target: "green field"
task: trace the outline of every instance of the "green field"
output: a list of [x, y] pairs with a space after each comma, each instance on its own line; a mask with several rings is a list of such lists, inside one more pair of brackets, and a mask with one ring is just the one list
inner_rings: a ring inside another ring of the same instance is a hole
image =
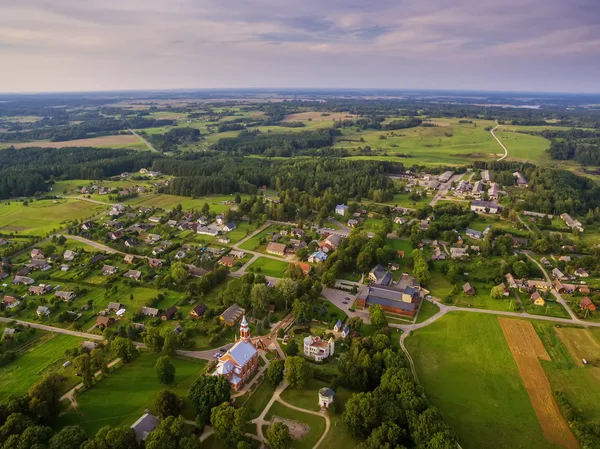
[[508, 160], [522, 160], [535, 162], [539, 164], [544, 163], [550, 163], [551, 159], [546, 151], [550, 146], [550, 141], [542, 137], [510, 131], [505, 131], [501, 126], [495, 133], [508, 150]]
[[459, 437], [459, 442], [464, 449], [483, 449], [487, 448], [506, 449], [522, 448], [549, 449], [555, 447], [545, 441], [534, 411], [496, 316], [471, 313], [451, 313], [427, 327], [415, 331], [406, 340], [406, 346], [414, 360], [419, 379], [430, 401], [439, 408], [447, 422], [454, 427]]
[[438, 313], [440, 309], [438, 305], [426, 300], [422, 300], [421, 303], [420, 309], [417, 316], [416, 323], [421, 323]]
[[[77, 424], [82, 425], [90, 435], [94, 434], [102, 427], [109, 425], [113, 427], [121, 425], [130, 425], [142, 415], [145, 409], [153, 410], [153, 402], [158, 392], [166, 387], [156, 379], [154, 368], [158, 355], [146, 353], [142, 353], [133, 361], [120, 367], [90, 389], [77, 396], [79, 414], [72, 411], [62, 416], [60, 421], [61, 425]], [[197, 360], [180, 359], [176, 358], [171, 360], [176, 369], [175, 380], [176, 384], [169, 388], [180, 397], [185, 398], [191, 385], [203, 372], [206, 362]]]
[[128, 200], [126, 204], [137, 207], [142, 206], [166, 209], [171, 209], [180, 204], [183, 210], [188, 211], [193, 209], [200, 210], [206, 202], [209, 204], [211, 212], [216, 213], [221, 213], [231, 208], [232, 205], [220, 203], [228, 201], [234, 202], [235, 195], [230, 195], [210, 196], [195, 198], [174, 195], [162, 194], [151, 195], [144, 195]]
[[38, 381], [47, 373], [56, 372], [66, 376], [65, 391], [79, 382], [72, 369], [62, 369], [62, 364], [68, 360], [64, 355], [65, 350], [77, 347], [82, 340], [76, 337], [59, 334], [45, 334], [19, 350], [20, 355], [16, 360], [0, 368], [0, 402], [12, 394], [18, 395], [26, 393], [29, 388]]
[[85, 201], [75, 200], [66, 200], [41, 200], [30, 203], [26, 206], [19, 202], [13, 202], [0, 204], [0, 232], [30, 235], [37, 235], [42, 236], [52, 231], [61, 227], [67, 222], [75, 219], [80, 220], [96, 215], [107, 207]]
[[247, 271], [253, 271], [251, 272], [261, 273], [267, 276], [282, 278], [284, 275], [288, 267], [288, 262], [280, 261], [265, 257], [258, 257], [247, 269]]

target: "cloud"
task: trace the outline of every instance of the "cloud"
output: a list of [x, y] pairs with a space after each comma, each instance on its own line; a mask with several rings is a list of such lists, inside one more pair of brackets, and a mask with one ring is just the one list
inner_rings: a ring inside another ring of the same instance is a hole
[[[462, 69], [489, 77], [492, 66], [500, 60], [504, 69], [533, 79], [540, 74], [560, 85], [562, 73], [552, 67], [558, 58], [582, 69], [580, 86], [592, 85], [591, 73], [597, 73], [600, 64], [600, 2], [593, 0], [506, 0], [500, 3], [477, 0], [423, 0], [416, 2], [405, 0], [307, 0], [300, 2], [288, 0], [125, 0], [19, 0], [0, 5], [0, 61], [33, 72], [42, 60], [52, 70], [24, 77], [12, 72], [0, 71], [0, 90], [36, 90], [36, 79], [42, 88], [89, 83], [95, 88], [110, 73], [111, 83], [120, 83], [125, 87], [154, 82], [161, 86], [175, 83], [181, 87], [201, 87], [225, 82], [240, 86], [276, 84], [294, 86], [300, 82], [325, 85], [329, 82], [381, 86], [382, 81], [399, 83], [398, 87], [427, 80], [419, 70], [434, 70], [445, 83], [449, 73]], [[404, 75], [390, 78], [379, 70], [367, 71], [367, 62]], [[121, 68], [144, 68], [144, 78]], [[517, 81], [508, 73], [503, 82], [511, 89]], [[310, 78], [299, 76], [299, 67], [314, 73]], [[77, 61], [82, 67], [95, 67], [98, 75], [78, 67]]]

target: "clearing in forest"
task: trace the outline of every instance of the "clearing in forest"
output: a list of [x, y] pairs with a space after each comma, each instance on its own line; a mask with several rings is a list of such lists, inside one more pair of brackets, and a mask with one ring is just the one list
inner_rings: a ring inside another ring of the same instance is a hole
[[499, 318], [500, 325], [513, 356], [539, 422], [547, 441], [569, 449], [577, 449], [579, 445], [560, 410], [553, 395], [551, 387], [539, 359], [552, 361], [530, 322], [515, 319]]

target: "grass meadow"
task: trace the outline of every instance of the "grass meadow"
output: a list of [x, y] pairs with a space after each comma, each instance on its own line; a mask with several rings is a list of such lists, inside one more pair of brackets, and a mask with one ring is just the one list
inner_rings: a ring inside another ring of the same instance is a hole
[[414, 360], [419, 379], [429, 399], [441, 412], [446, 420], [457, 432], [461, 446], [465, 449], [512, 449], [517, 448], [548, 449], [555, 448], [543, 438], [542, 431], [496, 316], [457, 312], [446, 315], [431, 325], [413, 332], [406, 340], [406, 346]]
[[267, 276], [277, 277], [280, 278], [284, 277], [285, 272], [289, 266], [288, 262], [280, 261], [265, 257], [259, 257], [249, 266], [247, 270], [263, 274]]

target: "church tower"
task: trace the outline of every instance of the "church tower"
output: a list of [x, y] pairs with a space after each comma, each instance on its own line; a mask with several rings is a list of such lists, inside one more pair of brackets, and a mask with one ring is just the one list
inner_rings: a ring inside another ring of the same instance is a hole
[[240, 327], [240, 340], [248, 342], [250, 339], [250, 331], [248, 323], [244, 314]]

